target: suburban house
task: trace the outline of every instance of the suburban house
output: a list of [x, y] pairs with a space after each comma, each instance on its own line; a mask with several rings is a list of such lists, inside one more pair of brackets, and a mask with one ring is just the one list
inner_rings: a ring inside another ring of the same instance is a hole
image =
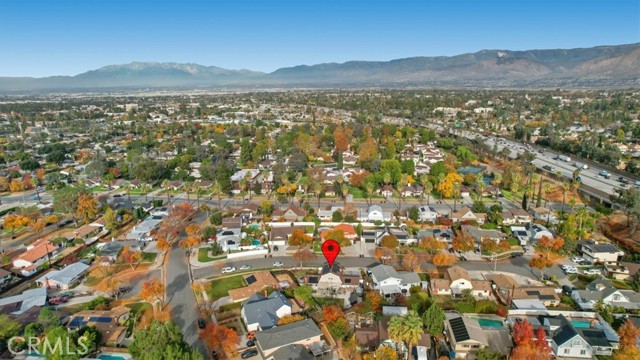
[[369, 221], [379, 221], [383, 222], [386, 221], [390, 221], [391, 217], [391, 214], [387, 212], [383, 212], [382, 208], [378, 205], [370, 205], [367, 211], [366, 220]]
[[558, 223], [558, 219], [556, 215], [554, 214], [552, 210], [542, 207], [538, 207], [540, 208], [534, 208], [529, 211], [531, 211], [533, 215], [535, 220], [537, 220], [550, 223], [550, 224], [554, 224]]
[[12, 277], [12, 273], [4, 269], [0, 268], [0, 285], [4, 284], [4, 283], [9, 281]]
[[355, 290], [362, 283], [362, 277], [358, 268], [341, 268], [339, 264], [334, 263], [331, 270], [328, 265], [324, 265], [318, 274], [308, 274], [303, 277], [303, 282], [311, 287], [313, 291], [317, 296], [342, 298], [345, 307], [349, 306], [353, 299]]
[[518, 240], [520, 245], [526, 245], [530, 243], [537, 243], [542, 237], [546, 237], [553, 238], [553, 234], [544, 226], [539, 224], [531, 224], [533, 225], [519, 226], [511, 226], [510, 229], [514, 237]]
[[131, 310], [127, 307], [123, 306], [118, 306], [110, 310], [84, 310], [72, 315], [67, 325], [68, 331], [76, 331], [86, 326], [95, 326], [98, 331], [102, 334], [102, 342], [108, 346], [118, 346], [122, 344], [127, 335], [127, 329], [126, 322], [129, 318]]
[[485, 223], [487, 215], [483, 213], [475, 213], [468, 208], [464, 207], [456, 212], [452, 212], [450, 218], [455, 223], [463, 222], [474, 221], [481, 225]]
[[435, 222], [439, 215], [439, 214], [434, 207], [428, 206], [422, 206], [418, 208], [419, 212], [419, 219], [420, 221], [429, 222]]
[[35, 281], [37, 285], [54, 289], [67, 290], [78, 281], [90, 266], [81, 262], [77, 262], [67, 266], [60, 270], [52, 270]]
[[284, 246], [288, 242], [289, 238], [294, 231], [298, 229], [305, 231], [305, 227], [301, 226], [277, 226], [279, 227], [273, 226], [270, 232], [269, 245], [272, 246]]
[[[372, 324], [364, 324], [355, 328], [355, 335], [357, 346], [360, 351], [368, 351], [373, 352], [379, 347], [384, 346], [406, 352], [406, 347], [401, 343], [397, 343], [390, 339], [388, 331], [389, 316], [385, 316], [376, 323]], [[431, 346], [431, 341], [430, 336], [426, 331], [416, 345], [421, 347], [430, 348]]]
[[536, 300], [543, 304], [545, 307], [554, 306], [558, 306], [560, 303], [560, 298], [556, 292], [554, 288], [550, 287], [542, 286], [537, 287], [518, 287], [513, 289], [511, 297], [512, 301], [521, 300]]
[[13, 268], [20, 269], [22, 276], [29, 276], [36, 273], [38, 266], [44, 263], [51, 257], [55, 256], [58, 252], [58, 247], [46, 239], [39, 239], [27, 247], [27, 251], [12, 260]]
[[333, 205], [335, 206], [328, 206], [324, 208], [319, 209], [318, 213], [318, 217], [320, 220], [329, 221], [332, 219], [333, 215], [336, 211], [340, 211], [341, 212], [343, 208], [342, 206], [337, 206]]
[[597, 355], [611, 355], [615, 345], [607, 337], [603, 329], [589, 326], [577, 326], [578, 323], [567, 320], [562, 314], [556, 319], [555, 324], [549, 322], [551, 331], [553, 331], [553, 335], [551, 343], [551, 347], [558, 359], [567, 358], [575, 359], [578, 358], [592, 359]]
[[464, 316], [451, 318], [445, 321], [445, 327], [446, 337], [451, 345], [453, 353], [455, 351], [455, 359], [470, 359], [475, 358], [475, 354], [481, 349], [489, 346], [487, 338], [483, 330], [477, 320]]
[[508, 210], [506, 210], [510, 212], [516, 224], [530, 224], [533, 220], [533, 216], [530, 214], [525, 210], [520, 208], [512, 208]]
[[232, 251], [236, 251], [240, 249], [240, 243], [242, 238], [242, 234], [241, 230], [237, 228], [231, 229], [226, 229], [222, 228], [216, 235], [215, 240], [223, 251], [227, 252]]
[[430, 292], [434, 295], [444, 295], [459, 296], [466, 290], [471, 290], [472, 295], [478, 299], [485, 299], [492, 298], [493, 295], [490, 282], [486, 280], [472, 280], [466, 270], [458, 266], [448, 267], [443, 279], [432, 278], [430, 282]]
[[467, 232], [474, 240], [476, 244], [480, 244], [483, 240], [487, 239], [492, 240], [498, 243], [507, 237], [505, 234], [497, 230], [482, 229], [476, 226], [466, 225], [462, 225], [461, 228], [462, 230]]
[[353, 225], [344, 223], [334, 226], [332, 230], [324, 230], [319, 233], [321, 241], [323, 242], [327, 240], [326, 236], [329, 232], [334, 231], [342, 231], [345, 238], [351, 242], [351, 244], [358, 240], [358, 235]]
[[578, 304], [581, 309], [586, 310], [592, 310], [597, 302], [601, 301], [606, 304], [616, 307], [621, 307], [628, 310], [640, 310], [640, 294], [632, 290], [623, 290], [615, 288], [606, 278], [600, 278], [593, 281], [586, 286], [585, 290], [573, 290], [571, 296]]
[[32, 308], [33, 307], [42, 307], [47, 305], [47, 289], [43, 287], [39, 287], [34, 289], [29, 289], [20, 294], [3, 298], [0, 298], [0, 313], [5, 314], [19, 315]]
[[610, 262], [617, 262], [620, 257], [624, 256], [624, 252], [616, 248], [614, 245], [606, 243], [598, 243], [597, 241], [589, 240], [585, 240], [587, 241], [582, 241], [578, 244], [584, 258], [589, 261], [594, 263], [599, 262], [599, 263]]
[[408, 293], [409, 289], [414, 286], [421, 286], [421, 281], [418, 275], [413, 272], [398, 272], [391, 266], [380, 264], [368, 270], [373, 282], [374, 289], [379, 291], [382, 296], [389, 297]]
[[320, 348], [324, 351], [325, 345], [321, 339], [322, 335], [321, 331], [312, 319], [307, 319], [285, 325], [275, 327], [255, 333], [256, 346], [260, 354], [263, 359], [269, 359], [272, 354], [280, 349], [288, 346], [297, 345], [315, 349]]
[[417, 237], [418, 241], [433, 236], [436, 240], [447, 243], [447, 244], [451, 244], [454, 235], [453, 231], [449, 228], [443, 229], [429, 229], [421, 230], [417, 233]]
[[272, 218], [275, 219], [283, 218], [286, 221], [299, 221], [303, 220], [306, 215], [306, 211], [294, 205], [289, 205], [287, 208], [274, 210], [272, 214]]
[[229, 297], [232, 302], [238, 302], [246, 300], [258, 293], [260, 293], [268, 288], [275, 289], [280, 289], [280, 282], [268, 271], [258, 271], [256, 272], [250, 273], [243, 275], [243, 279], [246, 286], [239, 288], [229, 290]]
[[608, 262], [604, 264], [604, 275], [609, 278], [623, 281], [628, 279], [637, 275], [640, 269], [640, 264], [625, 262]]
[[281, 293], [276, 291], [265, 297], [258, 292], [242, 303], [241, 316], [247, 327], [248, 331], [262, 331], [276, 326], [279, 320], [283, 317], [291, 314], [292, 307], [290, 301]]
[[403, 245], [407, 245], [413, 243], [417, 241], [415, 238], [411, 238], [408, 233], [404, 228], [392, 228], [387, 226], [381, 231], [377, 232], [376, 242], [377, 246], [381, 244], [382, 238], [388, 235], [393, 235], [397, 239], [399, 243]]

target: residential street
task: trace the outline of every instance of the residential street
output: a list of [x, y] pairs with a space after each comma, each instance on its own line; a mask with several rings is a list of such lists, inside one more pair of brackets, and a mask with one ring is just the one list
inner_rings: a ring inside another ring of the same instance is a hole
[[[188, 258], [185, 254], [185, 250], [178, 246], [178, 240], [173, 245], [171, 252], [169, 254], [165, 268], [166, 274], [166, 297], [167, 305], [171, 311], [171, 317], [175, 323], [181, 330], [187, 343], [200, 351], [203, 355], [207, 355], [206, 349], [198, 337], [198, 332], [197, 319], [199, 318], [198, 305], [192, 289], [188, 271]], [[203, 220], [199, 218], [206, 215], [200, 214], [194, 218], [194, 221]]]

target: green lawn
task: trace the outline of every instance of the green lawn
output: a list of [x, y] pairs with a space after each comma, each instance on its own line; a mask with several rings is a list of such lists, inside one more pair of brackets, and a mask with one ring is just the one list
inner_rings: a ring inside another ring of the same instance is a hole
[[154, 253], [142, 252], [142, 262], [154, 262], [156, 258], [157, 254], [158, 253]]
[[208, 254], [211, 248], [205, 247], [203, 248], [198, 249], [198, 261], [204, 263], [213, 261], [226, 258], [226, 255], [223, 254], [218, 256], [212, 257], [211, 258]]
[[244, 279], [242, 275], [237, 275], [235, 276], [227, 277], [214, 280], [210, 283], [206, 290], [210, 301], [214, 301], [226, 296], [228, 296], [228, 291], [234, 289], [241, 288], [246, 286]]
[[242, 305], [242, 302], [235, 302], [237, 303], [233, 303], [220, 306], [218, 311], [221, 312], [223, 312], [235, 309], [240, 309]]
[[110, 190], [106, 187], [102, 186], [95, 186], [97, 187], [92, 187], [91, 190], [93, 193], [97, 193], [109, 191]]

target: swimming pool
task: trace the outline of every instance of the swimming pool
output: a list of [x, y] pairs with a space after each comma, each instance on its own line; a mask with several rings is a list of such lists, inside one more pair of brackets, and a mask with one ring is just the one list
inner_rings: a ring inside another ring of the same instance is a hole
[[258, 224], [252, 224], [248, 226], [248, 228], [256, 230], [259, 230], [260, 229], [260, 225]]
[[123, 356], [119, 355], [107, 354], [102, 354], [98, 356], [98, 359], [103, 360], [126, 360], [127, 358]]
[[571, 324], [576, 328], [590, 328], [590, 321], [580, 320], [570, 320]]
[[485, 327], [487, 327], [500, 328], [504, 326], [502, 321], [498, 320], [487, 319], [481, 318], [476, 318], [480, 326]]
[[261, 245], [261, 241], [259, 240], [252, 240], [251, 244], [254, 246], [258, 246]]

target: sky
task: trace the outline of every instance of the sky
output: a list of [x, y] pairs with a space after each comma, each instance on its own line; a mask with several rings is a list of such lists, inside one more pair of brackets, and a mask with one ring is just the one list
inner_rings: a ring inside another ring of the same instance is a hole
[[214, 0], [148, 1], [124, 0], [0, 0], [0, 76], [31, 76], [74, 75], [103, 66], [137, 61], [180, 62], [270, 72], [282, 67], [354, 60], [387, 60], [416, 56], [447, 56], [487, 49], [515, 50], [588, 47], [600, 45], [616, 45], [640, 42], [640, 0], [556, 1], [537, 0], [486, 1], [476, 0], [384, 0], [299, 0], [295, 1], [243, 0], [218, 1]]

